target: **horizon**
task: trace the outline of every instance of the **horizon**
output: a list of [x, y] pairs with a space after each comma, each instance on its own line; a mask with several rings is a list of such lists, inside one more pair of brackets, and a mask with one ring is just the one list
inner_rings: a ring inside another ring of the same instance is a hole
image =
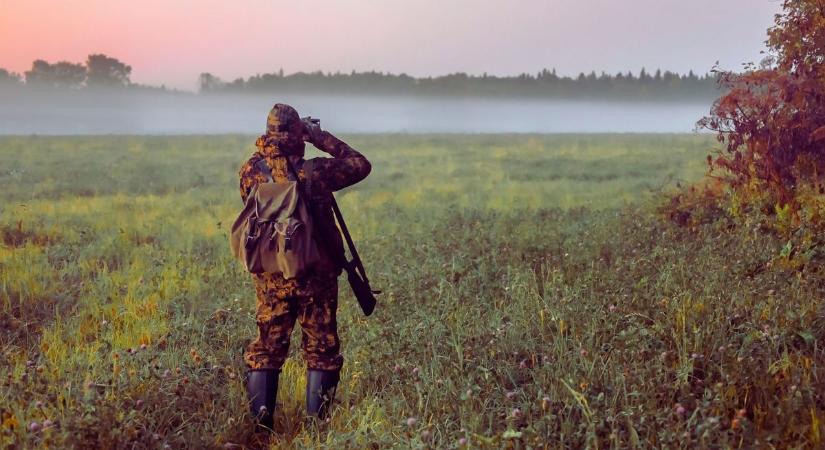
[[[568, 0], [523, 0], [515, 7], [492, 1], [451, 0], [452, 9], [435, 2], [373, 4], [362, 0], [347, 0], [309, 5], [251, 0], [238, 7], [214, 0], [195, 3], [189, 1], [168, 5], [159, 0], [148, 0], [140, 4], [92, 0], [72, 5], [53, 0], [4, 0], [1, 5], [9, 12], [0, 16], [0, 67], [22, 75], [35, 59], [83, 63], [89, 54], [104, 53], [132, 66], [133, 83], [194, 91], [200, 73], [210, 73], [226, 81], [283, 70], [287, 73], [326, 73], [377, 72], [427, 78], [459, 73], [505, 77], [555, 68], [560, 76], [574, 77], [581, 73], [638, 73], [642, 67], [651, 73], [658, 69], [682, 73], [707, 74], [717, 60], [724, 69], [737, 69], [741, 63], [758, 60], [764, 49], [765, 32], [782, 5], [770, 0], [732, 0], [719, 5], [710, 0], [698, 0], [688, 5], [641, 0], [619, 5], [601, 0], [579, 3]], [[277, 17], [278, 29], [273, 32], [265, 17]], [[292, 38], [307, 34], [307, 39]]]

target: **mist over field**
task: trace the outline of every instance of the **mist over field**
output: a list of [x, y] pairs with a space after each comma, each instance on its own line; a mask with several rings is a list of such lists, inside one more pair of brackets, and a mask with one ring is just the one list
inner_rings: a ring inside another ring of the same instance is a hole
[[508, 98], [450, 98], [431, 96], [394, 96], [286, 94], [229, 94], [197, 95], [186, 93], [119, 91], [96, 93], [84, 91], [33, 92], [8, 90], [0, 92], [0, 135], [163, 134], [217, 134], [234, 133], [253, 134], [263, 131], [266, 114], [274, 103], [283, 102], [295, 106], [301, 114], [321, 118], [324, 128], [345, 133], [486, 133], [651, 132], [658, 133], [691, 132], [697, 119], [706, 114], [709, 108], [707, 99], [692, 101], [620, 101]]

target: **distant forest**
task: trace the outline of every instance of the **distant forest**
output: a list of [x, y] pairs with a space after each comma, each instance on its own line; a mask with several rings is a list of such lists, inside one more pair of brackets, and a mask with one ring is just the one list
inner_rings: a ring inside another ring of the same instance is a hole
[[[383, 95], [481, 97], [509, 97], [563, 99], [668, 100], [706, 100], [721, 96], [716, 74], [697, 75], [692, 72], [683, 74], [659, 70], [651, 73], [643, 68], [637, 75], [631, 72], [612, 74], [592, 72], [575, 77], [559, 76], [555, 70], [545, 69], [535, 74], [522, 74], [515, 76], [472, 75], [464, 73], [456, 73], [442, 76], [417, 78], [404, 74], [399, 75], [374, 71], [345, 73], [301, 72], [287, 75], [282, 71], [225, 81], [210, 73], [202, 73], [198, 80], [199, 93], [205, 95], [228, 94], [289, 93], [306, 93], [336, 95]], [[132, 67], [119, 60], [102, 54], [89, 55], [85, 63], [34, 61], [30, 70], [21, 75], [0, 68], [0, 87], [33, 90], [82, 90], [98, 88], [109, 88], [171, 92], [163, 86], [159, 87], [134, 84], [130, 79]]]

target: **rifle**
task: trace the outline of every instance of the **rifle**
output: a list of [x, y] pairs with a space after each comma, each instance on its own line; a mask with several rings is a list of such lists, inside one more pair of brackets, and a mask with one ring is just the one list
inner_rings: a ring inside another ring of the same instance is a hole
[[[353, 259], [347, 262], [346, 255], [342, 254], [341, 257], [343, 260], [339, 262], [347, 272], [348, 281], [353, 292], [365, 316], [370, 316], [374, 310], [377, 302], [375, 295], [381, 294], [381, 290], [372, 290], [364, 268], [353, 241], [347, 227], [342, 214], [332, 193], [330, 193], [331, 205], [340, 230], [346, 241]], [[298, 179], [298, 174], [288, 157], [286, 159], [289, 170], [291, 170], [296, 180]], [[315, 216], [313, 208], [309, 208], [315, 222], [320, 223]]]
[[348, 262], [344, 256], [343, 266], [347, 273], [350, 286], [365, 316], [370, 316], [375, 308], [377, 302], [375, 295], [380, 294], [381, 290], [372, 290], [361, 260], [354, 243], [348, 230], [342, 214], [333, 195], [331, 193], [331, 205], [341, 232], [347, 243], [352, 259]]

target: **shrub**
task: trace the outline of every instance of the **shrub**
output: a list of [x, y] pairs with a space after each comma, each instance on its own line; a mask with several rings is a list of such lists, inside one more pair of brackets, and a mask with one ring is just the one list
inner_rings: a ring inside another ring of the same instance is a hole
[[[768, 30], [768, 55], [759, 66], [748, 64], [744, 73], [720, 72], [720, 80], [727, 92], [713, 104], [711, 115], [700, 120], [696, 126], [715, 132], [724, 149], [717, 158], [707, 157], [711, 168], [745, 204], [752, 206], [754, 201], [771, 214], [771, 207], [764, 208], [765, 203], [782, 209], [788, 204], [793, 215], [798, 215], [801, 205], [799, 194], [803, 186], [813, 186], [822, 194], [822, 179], [825, 172], [825, 58], [825, 4], [818, 0], [784, 0], [782, 13], [775, 17], [775, 26]], [[721, 176], [716, 169], [722, 169]]]

